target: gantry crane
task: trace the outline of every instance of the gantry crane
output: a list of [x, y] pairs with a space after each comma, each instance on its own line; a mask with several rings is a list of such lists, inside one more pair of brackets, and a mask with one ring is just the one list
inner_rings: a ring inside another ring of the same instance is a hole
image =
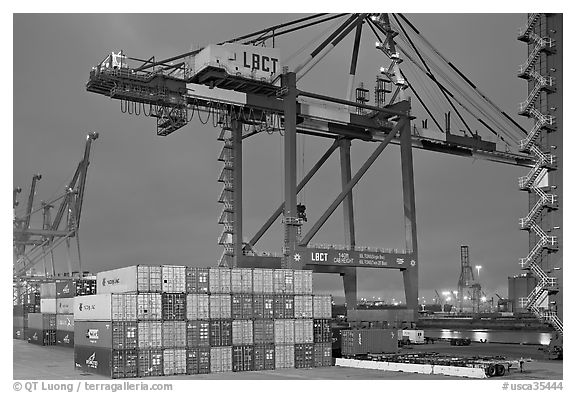
[[[418, 308], [418, 256], [412, 156], [412, 148], [422, 149], [528, 167], [530, 161], [527, 155], [512, 152], [507, 148], [515, 143], [517, 135], [525, 135], [526, 131], [508, 115], [495, 106], [462, 72], [432, 47], [459, 80], [472, 89], [472, 94], [460, 97], [450, 92], [453, 80], [440, 74], [431, 58], [420, 53], [418, 45], [404, 27], [404, 22], [424, 45], [432, 46], [403, 14], [391, 15], [385, 14], [312, 15], [162, 60], [151, 57], [145, 60], [127, 56], [123, 51], [113, 52], [92, 68], [86, 87], [88, 91], [119, 100], [121, 111], [155, 118], [157, 135], [167, 136], [188, 124], [195, 114], [203, 124], [210, 122], [221, 129], [218, 140], [224, 143], [218, 159], [224, 164], [218, 180], [224, 185], [218, 201], [224, 207], [218, 221], [224, 228], [217, 242], [225, 249], [218, 263], [222, 266], [306, 268], [318, 272], [339, 273], [343, 278], [347, 306], [353, 309], [356, 304], [356, 268], [363, 267], [397, 269], [403, 272], [407, 308], [416, 315]], [[388, 144], [400, 144], [406, 249], [375, 249], [358, 246], [356, 240], [352, 190]], [[252, 136], [263, 132], [281, 134], [284, 142], [284, 200], [258, 232], [245, 245], [243, 241], [242, 190], [242, 142]], [[343, 99], [306, 91], [296, 84], [305, 75], [353, 30], [354, 36], [347, 91]], [[304, 224], [302, 208], [298, 208], [297, 195], [337, 148], [340, 152], [342, 191], [306, 233], [302, 232]], [[466, 128], [464, 136], [455, 135], [441, 127], [400, 66], [406, 58], [436, 85]], [[275, 42], [281, 35], [339, 18], [345, 19], [293, 70], [283, 66]], [[375, 105], [369, 105], [365, 88], [361, 85], [356, 91], [356, 101], [352, 101], [363, 26], [368, 27], [377, 38], [376, 49], [385, 55], [387, 65], [381, 68], [377, 81]], [[332, 144], [297, 185], [296, 176], [297, 152], [296, 133], [334, 140]], [[311, 240], [341, 203], [343, 203], [346, 245], [310, 245]], [[262, 236], [282, 214], [284, 227], [284, 241], [281, 256], [269, 254], [248, 255]], [[379, 145], [353, 177], [350, 164], [350, 141], [374, 142]], [[412, 126], [411, 102], [406, 95], [409, 88], [439, 128], [435, 131]], [[464, 110], [500, 141], [506, 144], [505, 148], [484, 140], [470, 128], [458, 108]], [[478, 96], [502, 118], [489, 124], [495, 117], [483, 117], [483, 112], [469, 103]], [[261, 45], [271, 39], [272, 47]], [[396, 36], [406, 42], [398, 44]]]

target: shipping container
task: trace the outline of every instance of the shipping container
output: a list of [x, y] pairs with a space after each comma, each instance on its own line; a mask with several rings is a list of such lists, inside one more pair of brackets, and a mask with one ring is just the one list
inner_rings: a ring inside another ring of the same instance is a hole
[[295, 368], [310, 368], [314, 367], [314, 344], [296, 344], [294, 350], [294, 362]]
[[210, 302], [209, 295], [205, 294], [188, 294], [186, 297], [186, 306], [187, 310], [186, 317], [189, 320], [210, 320]]
[[186, 340], [187, 338], [187, 327], [185, 321], [162, 321], [162, 335], [163, 337], [162, 344], [164, 348], [186, 348], [187, 344]]
[[232, 371], [232, 346], [226, 346], [224, 347], [214, 347], [210, 348], [210, 373], [221, 372], [228, 372]]
[[72, 331], [61, 331], [57, 330], [55, 335], [56, 339], [56, 345], [64, 346], [69, 347], [74, 347], [74, 332]]
[[210, 321], [187, 321], [186, 325], [187, 343], [187, 347], [190, 348], [206, 347], [210, 346]]
[[332, 335], [330, 325], [330, 320], [326, 319], [314, 319], [314, 343], [332, 343]]
[[232, 346], [232, 371], [236, 372], [249, 371], [254, 371], [254, 347], [250, 345], [244, 345], [240, 346]]
[[400, 329], [399, 331], [398, 329], [398, 334], [399, 340], [403, 340], [405, 337], [410, 343], [415, 344], [425, 344], [424, 330], [408, 329]]
[[185, 321], [187, 312], [186, 307], [186, 293], [162, 293], [161, 297], [162, 305], [162, 319], [166, 320]]
[[138, 354], [137, 350], [117, 350], [106, 348], [74, 346], [74, 360], [76, 369], [86, 372], [106, 376], [114, 379], [119, 378], [137, 377], [138, 373]]
[[193, 294], [209, 294], [209, 268], [186, 267], [186, 292]]
[[396, 329], [351, 329], [351, 330], [341, 330], [341, 352], [343, 356], [352, 356], [373, 353], [393, 353], [398, 351], [398, 337]]
[[137, 265], [97, 273], [96, 279], [97, 281], [97, 294], [119, 293], [154, 292], [162, 292], [162, 270], [160, 266]]
[[163, 349], [138, 349], [138, 377], [161, 376], [163, 375]]
[[273, 269], [263, 269], [255, 268], [252, 270], [253, 292], [255, 294], [274, 294], [273, 277]]
[[294, 318], [294, 295], [274, 295], [274, 319], [290, 319]]
[[74, 315], [72, 314], [60, 314], [56, 315], [56, 330], [61, 331], [69, 331], [74, 332]]
[[186, 372], [188, 375], [197, 374], [205, 374], [210, 373], [210, 347], [205, 347], [203, 348], [191, 348], [187, 350], [187, 368]]
[[313, 295], [313, 319], [332, 319], [332, 297], [329, 295]]
[[313, 304], [312, 295], [294, 295], [294, 318], [298, 318], [311, 319], [313, 316]]
[[23, 305], [13, 305], [13, 316], [22, 316], [25, 314], [25, 310]]
[[41, 283], [40, 286], [40, 298], [43, 299], [55, 299], [56, 297], [56, 283], [52, 282], [50, 283]]
[[[231, 271], [231, 293], [240, 293], [253, 294], [253, 274], [252, 269], [246, 268], [232, 268]], [[236, 273], [236, 278], [234, 277]]]
[[181, 349], [172, 348], [168, 349], [163, 349], [163, 373], [165, 376], [172, 375], [186, 374], [186, 349]]
[[75, 321], [74, 334], [76, 341], [76, 345], [84, 347], [93, 347], [115, 349], [136, 349], [138, 341], [138, 323], [134, 321], [126, 322], [96, 321]]
[[13, 329], [13, 339], [19, 339], [23, 340], [26, 339], [25, 330], [27, 329], [24, 327], [18, 327], [14, 326]]
[[56, 330], [56, 315], [54, 314], [32, 313], [33, 314], [28, 314], [27, 327], [32, 329], [41, 330]]
[[262, 345], [254, 345], [254, 371], [271, 370], [275, 369], [275, 349], [273, 344], [266, 344]]
[[163, 314], [163, 294], [157, 293], [141, 293], [137, 295], [137, 320], [162, 320]]
[[27, 318], [26, 318], [22, 315], [20, 316], [13, 316], [13, 327], [26, 327], [27, 323], [24, 322], [27, 322]]
[[294, 270], [294, 294], [309, 295], [313, 294], [313, 282], [312, 278], [313, 276], [311, 270]]
[[74, 298], [60, 298], [56, 299], [56, 314], [70, 314], [74, 312], [74, 306], [75, 302]]
[[73, 280], [60, 280], [56, 282], [56, 298], [72, 298], [76, 296], [83, 296], [96, 294], [96, 279], [75, 279]]
[[275, 294], [294, 294], [294, 271], [289, 269], [274, 269], [273, 274], [273, 286]]
[[251, 320], [232, 320], [232, 344], [237, 346], [246, 345], [253, 345], [253, 325]]
[[314, 346], [314, 367], [328, 367], [332, 365], [332, 343], [315, 343]]
[[252, 295], [248, 294], [231, 294], [231, 313], [232, 319], [253, 319], [253, 299]]
[[274, 344], [294, 344], [294, 325], [295, 319], [280, 319], [278, 320], [274, 320]]
[[231, 296], [226, 294], [213, 294], [209, 296], [210, 300], [210, 319], [231, 319]]
[[282, 345], [275, 345], [275, 369], [288, 368], [294, 368], [294, 345], [288, 345], [284, 344]]
[[274, 319], [274, 295], [253, 295], [253, 317], [256, 319]]
[[42, 346], [55, 345], [56, 343], [56, 330], [51, 329], [49, 330], [44, 329], [26, 328], [25, 331], [25, 335], [26, 339], [29, 343]]
[[162, 292], [169, 293], [186, 293], [186, 266], [165, 265], [161, 265], [162, 279]]
[[274, 321], [270, 319], [257, 319], [253, 321], [253, 336], [254, 344], [274, 344]]
[[137, 294], [99, 294], [97, 295], [89, 295], [74, 298], [74, 318], [77, 322], [81, 320], [88, 321], [133, 321], [137, 320]]
[[231, 269], [227, 268], [209, 268], [209, 287], [210, 293], [214, 293], [231, 294]]
[[42, 298], [40, 301], [40, 311], [41, 313], [52, 314], [56, 314], [57, 308], [57, 301], [55, 298], [49, 299]]
[[219, 346], [232, 346], [232, 320], [215, 320], [210, 322], [210, 346], [216, 347]]
[[39, 292], [28, 292], [30, 293], [26, 293], [20, 294], [21, 298], [20, 300], [22, 300], [17, 304], [30, 304], [39, 305], [40, 303], [41, 297]]
[[40, 305], [38, 301], [38, 304], [24, 304], [22, 305], [23, 309], [23, 313], [24, 315], [32, 313], [40, 313]]
[[311, 344], [314, 342], [313, 337], [314, 339], [313, 319], [296, 319], [294, 322], [294, 344]]
[[138, 321], [138, 349], [153, 349], [162, 347], [162, 321]]

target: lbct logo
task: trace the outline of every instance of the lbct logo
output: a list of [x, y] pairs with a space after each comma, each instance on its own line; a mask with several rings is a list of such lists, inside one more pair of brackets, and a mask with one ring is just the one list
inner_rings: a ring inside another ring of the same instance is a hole
[[67, 344], [71, 343], [70, 342], [69, 335], [67, 335], [63, 338], [63, 342]]
[[63, 288], [62, 292], [63, 290], [63, 293], [68, 293], [70, 292], [69, 285], [70, 284], [65, 284], [67, 285]]
[[98, 362], [99, 361], [95, 360], [95, 351], [86, 361], [86, 365], [91, 368], [97, 368], [98, 366]]

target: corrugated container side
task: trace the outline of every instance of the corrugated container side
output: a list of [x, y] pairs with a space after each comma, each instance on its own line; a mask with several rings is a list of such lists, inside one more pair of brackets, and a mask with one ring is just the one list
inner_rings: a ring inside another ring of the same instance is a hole
[[313, 323], [314, 335], [314, 343], [327, 343], [332, 342], [332, 336], [330, 326], [330, 320], [324, 319], [315, 319]]
[[214, 347], [223, 346], [232, 346], [232, 320], [216, 320], [214, 321], [210, 321], [210, 346]]
[[56, 345], [64, 346], [69, 347], [74, 347], [75, 343], [74, 338], [74, 332], [72, 331], [62, 331], [56, 330], [56, 335], [55, 333], [56, 341]]
[[139, 349], [138, 352], [138, 377], [159, 376], [163, 375], [163, 349]]
[[250, 371], [254, 370], [254, 347], [249, 345], [245, 345], [241, 346], [233, 346], [232, 351], [232, 371], [237, 372], [246, 371]]
[[314, 367], [314, 348], [313, 344], [295, 344], [295, 354], [294, 358], [295, 368], [310, 368]]
[[74, 331], [77, 345], [85, 347], [94, 347], [116, 349], [137, 349], [138, 327], [137, 322], [121, 322], [99, 321], [76, 321]]
[[196, 294], [209, 294], [209, 268], [186, 267], [186, 292]]
[[314, 294], [313, 293], [313, 272], [310, 270], [304, 270], [303, 273], [303, 286], [302, 290], [303, 294], [310, 295]]
[[281, 319], [294, 318], [294, 295], [274, 295], [274, 319]]
[[186, 294], [182, 293], [162, 293], [162, 320], [175, 320], [182, 321], [186, 320]]
[[74, 298], [58, 298], [60, 299], [56, 299], [56, 314], [69, 314], [74, 312]]
[[138, 266], [131, 266], [122, 268], [110, 270], [97, 273], [96, 279], [97, 281], [97, 294], [122, 293], [126, 293], [137, 292], [138, 290], [147, 291], [149, 287], [147, 284], [145, 289], [140, 286]]
[[209, 292], [212, 293], [219, 293], [221, 285], [220, 284], [220, 272], [219, 270], [214, 268], [210, 268], [209, 271]]
[[135, 377], [138, 371], [137, 365], [138, 361], [138, 355], [136, 350], [115, 350], [100, 348], [88, 348], [76, 346], [74, 351], [75, 367], [80, 370], [106, 376], [113, 379]]
[[274, 344], [294, 344], [295, 336], [295, 328], [294, 319], [287, 319], [283, 320], [274, 320]]
[[303, 271], [301, 270], [294, 270], [293, 276], [294, 286], [294, 294], [297, 295], [302, 295], [303, 293], [303, 284], [304, 286], [303, 279]]
[[251, 320], [232, 320], [232, 345], [253, 345], [253, 326]]
[[353, 356], [355, 355], [371, 353], [387, 353], [396, 352], [398, 348], [398, 338], [396, 329], [354, 329], [350, 330], [342, 330], [341, 349], [343, 355]]
[[214, 295], [210, 295], [210, 319], [231, 319], [231, 295], [225, 294], [216, 294]]
[[99, 321], [122, 320], [136, 320], [137, 298], [137, 294], [100, 294], [98, 295], [92, 295], [77, 297], [74, 298], [74, 320]]
[[242, 274], [241, 269], [237, 268], [232, 268], [231, 271], [231, 292], [234, 294], [238, 294], [242, 292]]
[[187, 375], [198, 374], [205, 374], [210, 373], [210, 348], [192, 348], [187, 351]]
[[261, 269], [263, 276], [263, 293], [266, 294], [274, 294], [274, 270], [272, 269]]
[[210, 293], [220, 293], [227, 294], [231, 293], [231, 269], [227, 268], [209, 268], [209, 279]]
[[189, 348], [206, 347], [210, 346], [210, 321], [187, 321], [187, 347]]
[[72, 298], [77, 295], [76, 286], [76, 280], [64, 280], [56, 282], [56, 298]]
[[205, 294], [190, 294], [186, 296], [187, 318], [189, 320], [206, 320], [210, 319], [210, 306], [209, 295]]
[[285, 325], [285, 340], [286, 344], [294, 344], [295, 336], [294, 337], [295, 329], [294, 325], [296, 320], [292, 319], [287, 319], [284, 321]]
[[264, 279], [262, 269], [253, 269], [252, 275], [253, 287], [253, 294], [261, 294], [263, 293], [264, 285]]
[[30, 313], [32, 314], [28, 314], [27, 327], [38, 330], [56, 330], [56, 314]]
[[25, 320], [24, 316], [13, 316], [13, 327], [25, 327]]
[[162, 344], [164, 348], [186, 348], [187, 344], [187, 330], [185, 321], [162, 321]]
[[48, 330], [37, 329], [31, 328], [25, 328], [25, 335], [26, 339], [29, 343], [42, 346], [55, 345], [56, 343], [56, 331], [52, 329]]
[[254, 344], [274, 344], [274, 333], [275, 329], [273, 320], [267, 320], [263, 319], [259, 320], [258, 319], [253, 321]]
[[290, 345], [275, 345], [275, 369], [288, 368], [294, 368], [294, 344]]
[[313, 295], [313, 319], [332, 319], [332, 297], [329, 295]]
[[231, 345], [226, 347], [216, 347], [210, 349], [210, 372], [227, 372], [232, 371], [232, 349]]
[[137, 295], [137, 320], [161, 320], [163, 315], [162, 314], [163, 309], [162, 304], [162, 295], [159, 293], [142, 293]]
[[162, 279], [162, 292], [169, 293], [186, 293], [186, 266], [165, 265], [161, 265]]
[[274, 345], [270, 344], [263, 345], [254, 345], [254, 371], [271, 370], [275, 369], [275, 350]]
[[164, 376], [173, 375], [186, 374], [186, 349], [176, 349], [172, 348], [170, 349], [164, 349], [163, 354], [163, 362]]
[[158, 321], [139, 321], [138, 324], [138, 349], [149, 349], [162, 348], [162, 322]]
[[51, 299], [47, 299], [43, 298], [40, 301], [40, 311], [41, 313], [45, 313], [56, 314], [57, 308], [57, 301], [55, 298]]
[[253, 293], [253, 270], [248, 268], [242, 268], [241, 270], [240, 268], [242, 280], [241, 291], [242, 293], [251, 294]]
[[313, 301], [311, 295], [294, 295], [294, 318], [304, 318], [308, 319], [313, 317]]
[[257, 319], [259, 318], [268, 319], [274, 319], [274, 295], [253, 295], [253, 317]]
[[309, 319], [298, 319], [294, 321], [294, 342], [297, 344], [304, 344], [313, 343], [313, 320]]
[[41, 299], [52, 299], [56, 298], [56, 283], [41, 283], [40, 286], [40, 295]]

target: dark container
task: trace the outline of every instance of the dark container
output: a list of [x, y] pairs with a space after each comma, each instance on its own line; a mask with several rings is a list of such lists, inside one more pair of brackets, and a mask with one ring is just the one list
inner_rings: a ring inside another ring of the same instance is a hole
[[106, 376], [114, 379], [119, 378], [128, 378], [138, 376], [138, 351], [133, 349], [127, 350], [116, 350], [104, 348], [75, 346], [74, 349], [74, 359], [76, 368], [85, 372]]
[[252, 295], [248, 294], [231, 294], [232, 306], [231, 310], [232, 314], [232, 319], [253, 319], [253, 299]]
[[162, 320], [171, 320], [186, 321], [186, 294], [182, 293], [162, 293]]
[[274, 295], [274, 319], [290, 319], [294, 318], [294, 295]]
[[21, 316], [13, 316], [13, 326], [16, 327], [26, 327], [27, 325], [27, 318], [23, 315], [19, 315]]
[[253, 295], [253, 317], [256, 319], [274, 319], [274, 295]]
[[138, 341], [137, 332], [138, 334], [138, 322], [131, 321], [123, 322], [75, 321], [74, 334], [76, 345], [83, 347], [93, 347], [122, 350], [123, 349], [136, 349]]
[[36, 313], [40, 313], [40, 304], [33, 304], [25, 303], [27, 304], [23, 304], [23, 313], [25, 314]]
[[210, 322], [206, 321], [188, 321], [186, 329], [187, 339], [187, 348], [210, 347]]
[[294, 354], [295, 358], [294, 360], [295, 368], [310, 368], [314, 367], [314, 344], [296, 344], [294, 350]]
[[13, 305], [13, 316], [15, 317], [19, 316], [23, 316], [24, 314], [24, 306], [22, 305]]
[[56, 345], [71, 347], [74, 347], [74, 332], [68, 331], [63, 331], [57, 330], [56, 333]]
[[44, 330], [29, 328], [25, 328], [25, 335], [26, 339], [29, 343], [38, 345], [42, 346], [55, 345], [56, 341], [56, 330]]
[[83, 296], [96, 294], [96, 279], [75, 279], [73, 280], [62, 280], [56, 282], [56, 298], [70, 298], [78, 296]]
[[28, 327], [39, 330], [56, 330], [56, 314], [32, 313], [28, 314]]
[[274, 321], [270, 319], [258, 319], [253, 321], [253, 328], [254, 344], [274, 344]]
[[328, 367], [332, 365], [332, 347], [331, 343], [318, 343], [314, 345], [314, 367]]
[[210, 322], [210, 346], [214, 347], [219, 346], [232, 346], [232, 320], [215, 320]]
[[14, 326], [13, 329], [13, 338], [16, 339], [22, 339], [22, 340], [26, 339], [25, 334], [25, 328], [23, 327], [18, 327]]
[[236, 372], [247, 371], [254, 371], [254, 346], [243, 345], [245, 346], [232, 346], [232, 371]]
[[191, 348], [187, 350], [187, 374], [206, 374], [210, 373], [210, 347], [205, 347], [203, 348]]
[[254, 371], [269, 370], [275, 370], [275, 349], [273, 344], [267, 344], [263, 345], [254, 345]]
[[352, 356], [373, 353], [395, 353], [398, 349], [398, 338], [396, 329], [354, 329], [350, 330], [341, 330], [341, 352], [342, 356]]
[[208, 294], [209, 290], [209, 268], [186, 267], [186, 289], [187, 293], [204, 294]]
[[41, 297], [39, 292], [30, 292], [23, 295], [23, 304], [28, 304], [39, 305]]
[[163, 349], [138, 349], [138, 368], [137, 375], [138, 377], [159, 376], [163, 375]]
[[332, 335], [330, 325], [330, 320], [324, 319], [314, 319], [313, 325], [314, 343], [332, 343]]

